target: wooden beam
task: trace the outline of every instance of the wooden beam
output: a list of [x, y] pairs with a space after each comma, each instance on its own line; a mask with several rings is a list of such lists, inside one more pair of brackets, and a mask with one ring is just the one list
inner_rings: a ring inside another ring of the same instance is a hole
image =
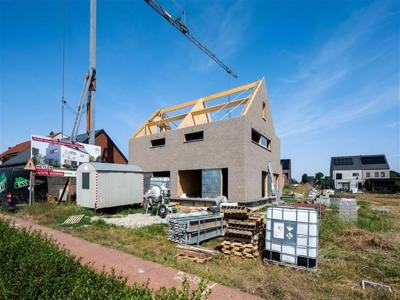
[[171, 117], [155, 121], [149, 122], [145, 125], [149, 127], [153, 126], [157, 126], [163, 124], [164, 124], [178, 120], [184, 119], [187, 114], [186, 112], [185, 114], [181, 114]]
[[[174, 121], [183, 119], [186, 117], [191, 118], [195, 122], [194, 116], [198, 116], [202, 114], [207, 114], [210, 112], [218, 110], [222, 108], [228, 108], [233, 107], [240, 104], [246, 104], [245, 112], [241, 114], [246, 114], [251, 101], [257, 91], [254, 91], [250, 99], [243, 98], [238, 100], [201, 109], [196, 108], [187, 113], [181, 114], [171, 117], [155, 121], [154, 120], [157, 116], [161, 116], [166, 113], [184, 108], [195, 105], [200, 102], [203, 103], [207, 102], [223, 97], [243, 91], [254, 88], [258, 89], [262, 80], [259, 80], [254, 82], [224, 91], [220, 92], [201, 98], [165, 108], [156, 110], [148, 120], [142, 124], [142, 125], [135, 133], [131, 138], [135, 138], [148, 135], [149, 130], [151, 135], [152, 133], [151, 127], [169, 123]], [[206, 115], [209, 123], [211, 121], [209, 115]], [[242, 100], [247, 99], [244, 101]]]
[[260, 79], [262, 80], [257, 81], [257, 86], [253, 92], [243, 112], [242, 111], [242, 115], [245, 115], [247, 112], [252, 103], [254, 98], [258, 91], [264, 80], [264, 78]]
[[204, 97], [194, 100], [192, 100], [187, 102], [172, 106], [162, 109], [163, 110], [161, 111], [166, 113], [172, 111], [181, 109], [190, 106], [195, 105], [200, 99], [204, 102], [212, 101], [212, 100], [227, 96], [235, 93], [243, 91], [249, 89], [254, 88], [258, 85], [259, 81], [260, 80], [247, 84], [234, 88], [224, 91], [220, 92]]
[[235, 107], [235, 106], [247, 104], [248, 100], [249, 102], [249, 97], [245, 97], [231, 102], [228, 102], [212, 106], [199, 110], [194, 111], [190, 114], [195, 115], [197, 115], [211, 112], [216, 111], [223, 108], [223, 109], [228, 108]]
[[193, 112], [204, 109], [205, 105], [202, 99], [199, 99], [197, 103], [194, 105], [190, 111], [186, 116], [181, 122], [177, 128], [182, 128], [201, 124], [208, 123], [209, 123], [211, 118], [208, 114], [205, 114], [197, 115], [197, 119], [193, 113]]
[[165, 113], [166, 113], [184, 108], [195, 105], [197, 103], [198, 99], [194, 100], [193, 100], [176, 105], [167, 107], [161, 110]]
[[146, 128], [145, 128], [149, 120], [153, 120], [160, 112], [160, 109], [157, 109], [150, 117], [148, 121], [144, 122], [141, 126], [134, 134], [132, 137], [133, 138], [140, 137], [146, 135], [146, 131], [145, 133]]

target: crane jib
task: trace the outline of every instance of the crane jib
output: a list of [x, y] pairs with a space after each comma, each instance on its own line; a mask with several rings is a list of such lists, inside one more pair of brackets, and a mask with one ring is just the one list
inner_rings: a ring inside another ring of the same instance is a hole
[[239, 76], [218, 58], [215, 54], [196, 38], [190, 33], [188, 28], [183, 22], [180, 18], [175, 18], [169, 13], [158, 3], [154, 0], [143, 0], [148, 4], [165, 19], [173, 26], [182, 33], [193, 43], [229, 74], [236, 78]]

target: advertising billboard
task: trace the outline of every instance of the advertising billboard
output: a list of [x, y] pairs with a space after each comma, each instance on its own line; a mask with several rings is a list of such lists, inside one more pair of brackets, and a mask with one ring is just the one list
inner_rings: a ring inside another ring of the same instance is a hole
[[75, 142], [34, 135], [31, 135], [31, 157], [34, 162], [36, 167], [35, 174], [41, 176], [53, 176], [76, 177], [76, 170], [80, 164], [87, 162], [100, 161], [101, 155], [101, 147], [99, 146], [92, 145]]

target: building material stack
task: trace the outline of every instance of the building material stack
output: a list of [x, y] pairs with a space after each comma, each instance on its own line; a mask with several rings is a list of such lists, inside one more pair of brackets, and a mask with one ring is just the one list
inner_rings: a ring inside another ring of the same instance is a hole
[[357, 203], [355, 199], [348, 199], [343, 198], [338, 201], [339, 216], [344, 220], [350, 222], [356, 222], [357, 220], [357, 213], [358, 215], [357, 208]]
[[227, 228], [225, 232], [224, 239], [221, 245], [222, 247], [222, 253], [226, 255], [233, 255], [245, 258], [257, 258], [260, 254], [260, 249], [262, 248], [264, 241], [264, 223], [262, 215], [256, 212], [252, 212], [249, 208], [241, 206], [233, 207], [223, 207], [224, 217], [227, 223]]
[[200, 246], [196, 246], [184, 245], [179, 244], [178, 246], [177, 244], [178, 253], [176, 256], [177, 259], [185, 259], [198, 263], [204, 263], [219, 255], [220, 253], [219, 251], [208, 249]]
[[190, 245], [197, 244], [197, 245], [203, 241], [223, 235], [226, 224], [222, 215], [218, 214], [213, 215], [188, 216], [174, 217], [169, 219], [168, 240], [181, 244], [188, 244]]

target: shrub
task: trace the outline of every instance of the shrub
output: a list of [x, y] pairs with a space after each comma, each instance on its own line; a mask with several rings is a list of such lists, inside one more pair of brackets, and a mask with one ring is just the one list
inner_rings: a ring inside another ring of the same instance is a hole
[[90, 265], [81, 265], [79, 260], [75, 259], [67, 250], [58, 248], [48, 237], [42, 236], [39, 232], [25, 229], [20, 230], [15, 228], [6, 221], [0, 219], [0, 299], [145, 299], [204, 299], [208, 294], [206, 284], [203, 280], [197, 289], [190, 293], [188, 282], [184, 282], [181, 289], [174, 288], [163, 288], [157, 291], [150, 289], [147, 284], [140, 284], [136, 283], [131, 286], [126, 285], [126, 279], [113, 273], [109, 274], [104, 271], [97, 273]]

